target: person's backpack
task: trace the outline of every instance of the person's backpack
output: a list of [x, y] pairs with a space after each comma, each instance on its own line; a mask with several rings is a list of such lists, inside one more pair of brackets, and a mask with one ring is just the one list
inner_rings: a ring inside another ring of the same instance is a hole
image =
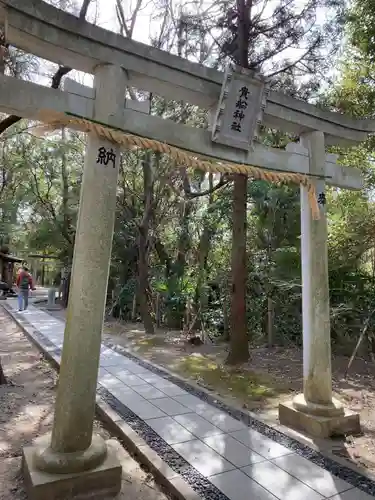
[[27, 290], [29, 287], [29, 276], [27, 273], [23, 273], [20, 280], [20, 289], [25, 290]]

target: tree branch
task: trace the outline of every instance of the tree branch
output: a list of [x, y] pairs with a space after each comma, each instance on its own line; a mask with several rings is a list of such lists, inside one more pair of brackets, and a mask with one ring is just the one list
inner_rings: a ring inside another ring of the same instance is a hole
[[11, 126], [21, 120], [21, 117], [14, 115], [10, 115], [8, 116], [0, 122], [0, 135]]
[[272, 78], [280, 74], [281, 73], [286, 72], [291, 69], [295, 67], [316, 47], [311, 47], [307, 49], [307, 51], [302, 54], [301, 57], [289, 64], [290, 65], [285, 66], [278, 70], [272, 73], [267, 75], [269, 77], [267, 78]]
[[230, 180], [226, 180], [225, 176], [223, 176], [217, 184], [211, 188], [207, 190], [202, 192], [196, 193], [191, 192], [185, 194], [190, 198], [195, 198], [208, 195], [211, 194], [225, 186], [229, 184]]
[[[63, 66], [58, 68], [58, 69], [52, 78], [51, 88], [58, 89], [60, 85], [62, 79], [66, 74], [70, 72], [72, 68]], [[11, 126], [18, 122], [23, 118], [16, 115], [10, 115], [0, 122], [0, 136], [4, 132]], [[90, 2], [92, 0], [83, 0], [83, 2], [78, 16], [80, 20], [85, 20]]]
[[208, 195], [212, 193], [229, 184], [230, 180], [229, 180], [227, 175], [222, 175], [218, 183], [214, 186], [205, 191], [201, 192], [192, 192], [189, 179], [186, 171], [183, 167], [180, 170], [183, 182], [183, 189], [186, 196], [190, 199], [196, 198]]
[[125, 35], [129, 38], [131, 37], [126, 21], [126, 20], [122, 4], [120, 0], [116, 0], [116, 12], [118, 20], [120, 25], [120, 30], [122, 31], [122, 35], [125, 31]]
[[59, 67], [58, 69], [52, 78], [51, 84], [51, 88], [54, 89], [58, 89], [61, 83], [62, 78], [71, 71], [71, 68], [67, 67]]

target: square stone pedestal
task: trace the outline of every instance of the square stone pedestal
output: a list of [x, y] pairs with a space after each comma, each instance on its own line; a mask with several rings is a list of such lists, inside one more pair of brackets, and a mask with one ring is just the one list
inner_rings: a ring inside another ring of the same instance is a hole
[[40, 471], [34, 467], [34, 447], [30, 446], [23, 449], [23, 454], [22, 467], [27, 494], [29, 500], [61, 500], [72, 499], [77, 500], [91, 498], [98, 500], [115, 496], [120, 492], [121, 488], [122, 468], [116, 454], [116, 449], [108, 443], [108, 454], [103, 464], [94, 469], [80, 473], [72, 474], [52, 474]]
[[361, 433], [359, 414], [353, 412], [349, 410], [345, 409], [343, 415], [328, 417], [318, 416], [305, 413], [294, 408], [292, 401], [279, 404], [279, 420], [282, 425], [301, 431], [311, 436], [322, 438], [327, 438], [351, 434], [355, 435]]

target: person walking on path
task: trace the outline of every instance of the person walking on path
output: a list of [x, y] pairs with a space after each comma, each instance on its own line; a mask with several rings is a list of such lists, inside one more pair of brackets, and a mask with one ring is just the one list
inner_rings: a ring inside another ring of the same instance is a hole
[[33, 283], [32, 277], [28, 270], [27, 266], [23, 266], [21, 271], [17, 277], [16, 283], [18, 290], [18, 303], [19, 311], [27, 310], [28, 306], [29, 290], [35, 290]]

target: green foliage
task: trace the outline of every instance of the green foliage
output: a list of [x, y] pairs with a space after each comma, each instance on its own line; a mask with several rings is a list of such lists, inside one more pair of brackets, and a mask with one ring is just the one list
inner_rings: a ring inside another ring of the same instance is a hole
[[15, 213], [13, 228], [17, 233], [8, 235], [13, 245], [32, 252], [50, 253], [60, 257], [62, 262], [70, 262], [72, 256], [80, 187], [84, 145], [80, 136], [69, 132], [38, 138], [31, 134], [23, 122], [1, 136], [4, 153], [2, 161], [3, 175], [3, 188], [0, 200], [3, 207], [3, 214], [10, 211], [10, 206]]
[[[373, 315], [375, 301], [374, 290], [374, 238], [375, 208], [373, 203], [375, 182], [374, 155], [374, 138], [370, 137], [366, 143], [354, 148], [343, 150], [334, 147], [333, 152], [340, 154], [340, 160], [343, 164], [360, 169], [365, 175], [365, 189], [361, 192], [340, 191], [332, 189], [328, 197], [330, 209], [329, 240], [330, 299], [332, 315], [332, 334], [336, 350], [344, 350], [347, 354], [352, 350], [365, 323], [370, 319], [369, 331], [372, 332], [375, 326]], [[375, 74], [374, 58], [375, 50], [374, 40], [375, 10], [373, 2], [355, 0], [352, 4], [347, 20], [347, 29], [349, 36], [348, 44], [345, 48], [345, 57], [340, 66], [340, 73], [335, 86], [329, 90], [324, 98], [324, 104], [337, 111], [346, 113], [359, 118], [373, 116], [375, 112], [374, 78]]]
[[354, 0], [348, 14], [347, 22], [351, 45], [355, 48], [358, 49], [361, 54], [369, 57], [371, 61], [374, 61], [375, 51], [375, 6], [373, 0]]

